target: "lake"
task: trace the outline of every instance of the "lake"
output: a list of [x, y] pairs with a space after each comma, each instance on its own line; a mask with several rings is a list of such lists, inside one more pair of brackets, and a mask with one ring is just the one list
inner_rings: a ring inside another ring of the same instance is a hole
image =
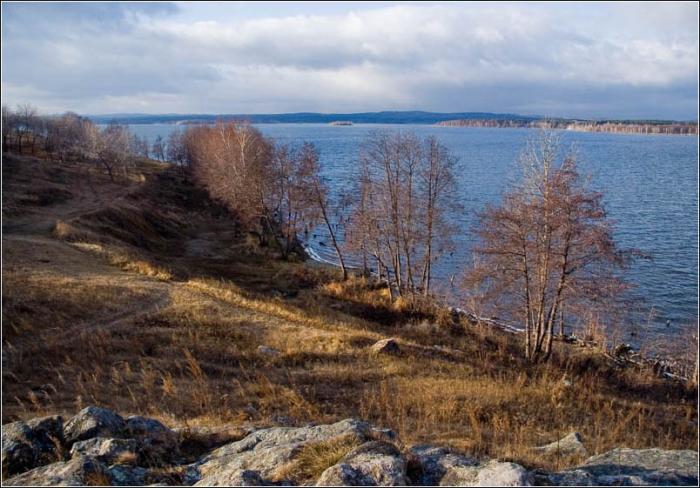
[[[643, 303], [633, 311], [634, 321], [654, 334], [676, 334], [680, 328], [697, 327], [698, 305], [698, 142], [696, 137], [572, 132], [562, 132], [563, 146], [575, 145], [578, 150], [581, 172], [590, 175], [592, 186], [605, 194], [604, 201], [610, 218], [615, 222], [615, 236], [619, 246], [638, 248], [654, 258], [634, 262], [626, 277], [635, 285], [632, 295]], [[517, 176], [516, 158], [527, 140], [537, 134], [533, 129], [507, 129], [440, 127], [424, 125], [397, 125], [361, 124], [349, 126], [332, 126], [324, 124], [258, 124], [258, 128], [266, 135], [285, 143], [313, 142], [320, 151], [323, 175], [330, 183], [351, 181], [357, 166], [359, 145], [370, 131], [383, 129], [410, 131], [421, 137], [434, 134], [459, 158], [458, 177], [465, 212], [458, 220], [460, 230], [454, 255], [444, 258], [436, 269], [436, 276], [446, 281], [451, 275], [459, 273], [471, 258], [469, 250], [474, 241], [469, 233], [477, 212], [488, 202], [497, 202], [508, 181]], [[159, 135], [166, 136], [177, 126], [168, 124], [131, 125], [135, 133], [152, 141]], [[322, 259], [334, 261], [334, 256], [320, 229], [310, 244]]]

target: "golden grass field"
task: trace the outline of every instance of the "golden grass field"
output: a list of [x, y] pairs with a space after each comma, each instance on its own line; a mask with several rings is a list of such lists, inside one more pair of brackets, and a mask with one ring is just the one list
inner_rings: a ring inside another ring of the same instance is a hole
[[[649, 371], [619, 370], [594, 351], [559, 345], [549, 365], [530, 365], [523, 361], [518, 338], [496, 330], [460, 323], [444, 312], [389, 303], [387, 290], [358, 278], [341, 284], [334, 269], [311, 264], [282, 261], [264, 249], [259, 249], [227, 212], [189, 184], [177, 169], [151, 162], [140, 163], [130, 179], [113, 183], [95, 167], [79, 163], [55, 163], [31, 158], [3, 155], [3, 422], [53, 413], [71, 414], [89, 404], [156, 417], [172, 426], [292, 425], [360, 417], [396, 431], [403, 446], [420, 442], [453, 446], [475, 455], [514, 460], [528, 467], [561, 468], [581, 460], [544, 457], [530, 448], [555, 440], [576, 429], [593, 455], [617, 447], [697, 448], [697, 388], [659, 379]], [[386, 337], [395, 337], [402, 348], [399, 356], [372, 355], [368, 346]], [[313, 472], [334, 461], [331, 448]], [[257, 350], [262, 345], [278, 350], [276, 357]], [[312, 476], [308, 472], [297, 470], [299, 480]]]

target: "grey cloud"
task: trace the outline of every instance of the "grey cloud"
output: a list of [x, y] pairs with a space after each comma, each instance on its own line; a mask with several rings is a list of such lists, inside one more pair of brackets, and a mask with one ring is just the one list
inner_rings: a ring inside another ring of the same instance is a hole
[[[3, 100], [102, 112], [132, 111], [141, 106], [152, 112], [198, 111], [221, 112], [336, 111], [400, 109], [503, 111], [571, 116], [696, 118], [698, 53], [697, 20], [675, 29], [636, 10], [612, 9], [602, 19], [603, 6], [575, 6], [595, 14], [588, 20], [560, 5], [556, 8], [517, 6], [484, 9], [471, 6], [395, 7], [335, 15], [219, 21], [198, 24], [176, 15], [177, 7], [170, 4], [108, 4], [77, 5], [53, 4], [3, 4]], [[665, 9], [663, 19], [678, 19], [677, 12]], [[639, 31], [637, 21], [645, 25], [647, 34]], [[37, 100], [23, 100], [27, 94], [36, 94]]]

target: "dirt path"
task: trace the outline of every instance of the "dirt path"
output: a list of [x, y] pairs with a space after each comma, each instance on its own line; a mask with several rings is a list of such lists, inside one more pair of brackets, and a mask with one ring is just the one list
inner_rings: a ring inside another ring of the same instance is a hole
[[172, 289], [176, 284], [163, 282], [151, 277], [124, 271], [110, 265], [94, 254], [53, 236], [52, 231], [58, 221], [70, 222], [123, 201], [138, 188], [139, 184], [121, 185], [109, 184], [101, 185], [97, 191], [90, 176], [75, 181], [69, 188], [75, 197], [64, 203], [34, 208], [28, 214], [3, 219], [3, 273], [16, 273], [29, 280], [44, 279], [49, 282], [54, 279], [79, 277], [83, 287], [97, 286], [112, 287], [116, 290], [129, 288], [139, 290], [147, 295], [146, 301], [142, 295], [133, 300], [128, 300], [125, 306], [102, 317], [79, 320], [68, 328], [51, 327], [49, 323], [38, 333], [4, 342], [6, 353], [13, 354], [40, 340], [49, 340], [55, 344], [73, 340], [81, 334], [108, 328], [115, 328], [161, 310], [170, 304]]

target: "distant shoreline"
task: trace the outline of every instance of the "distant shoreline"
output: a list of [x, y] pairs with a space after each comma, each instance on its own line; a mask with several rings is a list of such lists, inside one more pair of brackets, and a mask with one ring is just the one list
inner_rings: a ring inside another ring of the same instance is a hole
[[435, 126], [447, 127], [494, 128], [530, 128], [564, 130], [580, 132], [593, 132], [644, 135], [685, 135], [698, 136], [698, 124], [689, 122], [662, 122], [650, 121], [646, 122], [624, 121], [591, 121], [562, 119], [558, 120], [536, 120], [532, 121], [512, 120], [486, 120], [459, 119], [439, 122]]
[[308, 124], [330, 124], [341, 121], [351, 124], [401, 124], [514, 128], [539, 127], [545, 124], [551, 128], [561, 128], [587, 126], [599, 128], [606, 127], [605, 132], [624, 132], [618, 129], [623, 127], [625, 132], [651, 133], [661, 127], [673, 127], [675, 132], [688, 132], [697, 134], [697, 121], [637, 119], [592, 119], [553, 117], [538, 115], [523, 115], [507, 113], [467, 112], [444, 113], [415, 111], [385, 111], [383, 112], [348, 113], [291, 113], [269, 114], [121, 114], [87, 115], [94, 123], [101, 124], [116, 122], [122, 124], [163, 124], [186, 125], [235, 120], [245, 121], [254, 124], [280, 124], [285, 123]]

